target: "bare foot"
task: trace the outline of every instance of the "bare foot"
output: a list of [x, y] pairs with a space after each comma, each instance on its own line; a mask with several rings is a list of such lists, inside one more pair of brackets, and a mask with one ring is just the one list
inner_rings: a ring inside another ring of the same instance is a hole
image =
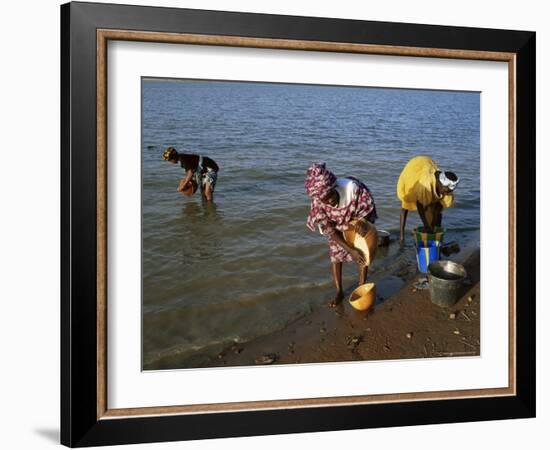
[[330, 308], [334, 308], [340, 304], [342, 302], [344, 295], [342, 291], [338, 291], [336, 294], [336, 296], [334, 298], [328, 305]]

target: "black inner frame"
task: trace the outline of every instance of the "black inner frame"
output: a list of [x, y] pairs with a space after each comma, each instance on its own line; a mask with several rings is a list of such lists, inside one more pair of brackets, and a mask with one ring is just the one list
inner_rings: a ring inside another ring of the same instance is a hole
[[[535, 33], [531, 32], [259, 14], [85, 3], [61, 5], [61, 352], [61, 443], [72, 447], [321, 431], [534, 417], [536, 408], [535, 393], [535, 194]], [[517, 395], [511, 396], [290, 409], [107, 419], [97, 420], [97, 312], [96, 143], [96, 32], [98, 28], [354, 43], [505, 52], [516, 53], [516, 189], [517, 283], [516, 287], [517, 345], [516, 373]]]

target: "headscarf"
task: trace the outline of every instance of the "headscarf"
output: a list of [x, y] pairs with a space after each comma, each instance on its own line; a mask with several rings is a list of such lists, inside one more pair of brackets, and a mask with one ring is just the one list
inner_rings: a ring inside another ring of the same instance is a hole
[[305, 181], [305, 189], [308, 196], [313, 199], [315, 198], [320, 199], [324, 198], [336, 184], [336, 176], [326, 168], [326, 163], [314, 163], [307, 170]]
[[451, 190], [449, 191], [454, 191], [460, 180], [453, 172], [440, 172], [439, 175], [439, 180], [442, 185], [447, 187]]
[[169, 161], [170, 160], [177, 154], [177, 150], [174, 147], [170, 146], [166, 148], [163, 153], [163, 160]]

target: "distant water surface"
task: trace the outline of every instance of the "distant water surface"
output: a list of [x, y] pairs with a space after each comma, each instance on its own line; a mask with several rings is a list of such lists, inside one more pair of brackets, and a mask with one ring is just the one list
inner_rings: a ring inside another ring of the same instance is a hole
[[[333, 292], [326, 239], [305, 227], [310, 204], [303, 187], [305, 171], [312, 161], [324, 161], [337, 176], [353, 175], [367, 184], [373, 193], [379, 216], [377, 227], [398, 233], [400, 204], [394, 191], [400, 171], [412, 156], [428, 154], [445, 170], [454, 170], [461, 178], [454, 207], [444, 213], [444, 225], [450, 230], [447, 237], [465, 244], [479, 239], [480, 171], [479, 93], [231, 82], [200, 82], [145, 79], [142, 83], [143, 105], [142, 125], [143, 353], [144, 368], [181, 368], [198, 366], [232, 342], [243, 342], [284, 327], [290, 321], [327, 301]], [[175, 191], [184, 169], [161, 160], [162, 149], [171, 144], [179, 150], [211, 156], [221, 167], [213, 204], [206, 204], [199, 195], [188, 198]], [[368, 277], [383, 282], [408, 267], [414, 269], [415, 258], [410, 237], [404, 249], [395, 243], [372, 264]], [[356, 265], [349, 264], [344, 267], [344, 284], [348, 290], [356, 281]], [[408, 230], [419, 224], [418, 214], [411, 213], [408, 222]]]

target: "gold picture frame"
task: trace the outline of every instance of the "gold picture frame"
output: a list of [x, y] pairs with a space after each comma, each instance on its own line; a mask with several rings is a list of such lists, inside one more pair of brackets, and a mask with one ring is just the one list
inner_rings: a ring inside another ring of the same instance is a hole
[[[366, 412], [395, 407], [395, 418], [369, 424], [359, 419], [349, 422], [353, 427], [433, 423], [435, 403], [445, 410], [442, 421], [453, 421], [534, 416], [534, 386], [527, 385], [534, 372], [534, 355], [527, 355], [526, 350], [534, 338], [533, 330], [526, 330], [523, 320], [534, 316], [534, 304], [519, 306], [517, 300], [518, 282], [529, 283], [530, 275], [524, 270], [518, 273], [518, 243], [529, 226], [524, 215], [519, 216], [518, 193], [520, 183], [530, 183], [525, 177], [525, 168], [534, 163], [534, 151], [529, 118], [534, 117], [534, 104], [528, 101], [534, 94], [534, 33], [429, 26], [364, 22], [353, 24], [349, 21], [189, 10], [72, 3], [62, 6], [62, 46], [64, 86], [62, 98], [62, 117], [66, 134], [62, 135], [63, 151], [71, 157], [71, 165], [63, 169], [64, 245], [62, 315], [62, 380], [71, 381], [62, 393], [62, 443], [72, 446], [276, 433], [348, 428], [340, 421], [328, 422], [329, 410], [335, 408], [348, 417], [359, 409]], [[108, 41], [128, 41], [366, 54], [499, 61], [508, 63], [508, 161], [509, 189], [508, 196], [509, 296], [508, 387], [502, 388], [336, 397], [165, 406], [119, 409], [109, 408], [107, 400], [107, 169], [107, 45]], [[89, 242], [84, 250], [73, 244], [77, 238], [73, 226], [79, 212], [70, 206], [78, 199], [86, 209], [84, 216], [95, 215], [95, 226], [84, 231], [95, 242], [95, 252]], [[235, 421], [245, 416], [257, 425], [245, 429], [215, 431], [208, 427], [220, 420]], [[95, 284], [81, 306], [74, 289], [90, 286], [90, 274], [82, 263], [75, 262], [78, 257], [94, 261]], [[314, 25], [299, 38], [288, 31], [273, 32], [295, 21]], [[79, 195], [74, 179], [80, 175], [80, 183], [95, 180], [95, 192]], [[91, 131], [82, 127], [94, 125], [92, 152], [84, 156], [78, 143], [90, 138]], [[88, 99], [95, 98], [79, 111], [82, 99], [73, 91], [76, 80], [83, 85]], [[93, 172], [79, 173], [76, 163], [79, 158], [95, 162]], [[93, 77], [73, 69], [81, 60], [95, 69]], [[89, 332], [93, 328], [93, 342], [74, 329], [76, 322]], [[146, 439], [138, 428], [146, 420], [151, 434]], [[75, 359], [76, 348], [85, 353], [85, 363]], [[359, 29], [368, 30], [360, 38], [348, 39]], [[500, 405], [490, 414], [479, 406]], [[217, 30], [220, 18], [226, 19], [227, 27]], [[82, 320], [85, 311], [95, 311], [95, 316]], [[405, 418], [412, 410], [420, 413], [416, 419]], [[269, 417], [279, 417], [277, 425], [267, 423]], [[83, 374], [90, 367], [96, 367], [93, 376]], [[475, 49], [465, 45], [477, 37]], [[526, 218], [534, 220], [534, 206]], [[175, 427], [167, 435], [166, 426], [170, 423]], [[310, 424], [304, 417], [316, 418]], [[477, 412], [467, 417], [464, 411]], [[459, 411], [454, 407], [460, 404], [464, 409]], [[503, 45], [502, 36], [509, 37]]]

